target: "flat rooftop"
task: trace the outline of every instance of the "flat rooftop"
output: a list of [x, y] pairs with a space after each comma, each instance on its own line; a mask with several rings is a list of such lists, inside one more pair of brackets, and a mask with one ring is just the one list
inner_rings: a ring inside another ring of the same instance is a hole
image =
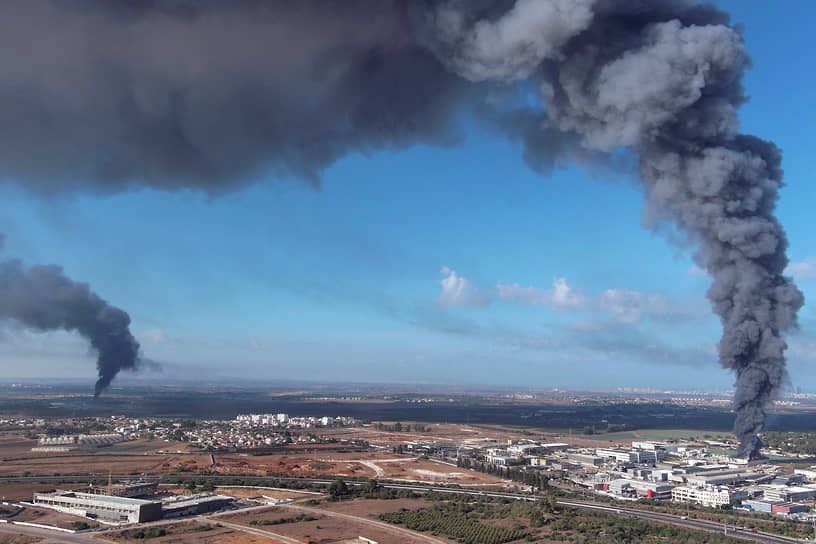
[[62, 497], [101, 502], [105, 502], [133, 506], [153, 503], [154, 501], [139, 499], [106, 495], [101, 495], [88, 493], [69, 491], [59, 491], [38, 493], [35, 496], [52, 497]]

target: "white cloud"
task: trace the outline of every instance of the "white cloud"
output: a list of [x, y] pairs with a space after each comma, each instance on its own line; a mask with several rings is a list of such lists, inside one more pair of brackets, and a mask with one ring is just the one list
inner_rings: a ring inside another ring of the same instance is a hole
[[486, 306], [489, 302], [489, 298], [483, 295], [479, 294], [470, 281], [464, 277], [457, 275], [455, 271], [444, 265], [440, 272], [447, 276], [437, 282], [442, 286], [442, 291], [437, 299], [437, 303], [441, 306]]
[[816, 256], [810, 256], [798, 262], [793, 262], [789, 264], [785, 270], [785, 274], [792, 276], [795, 280], [799, 281], [816, 280]]
[[555, 277], [551, 289], [543, 289], [532, 287], [522, 287], [518, 284], [508, 285], [500, 283], [496, 286], [499, 298], [508, 302], [517, 302], [528, 305], [542, 305], [550, 307], [556, 311], [579, 310], [585, 305], [585, 296], [581, 290], [571, 287], [564, 278]]
[[139, 339], [148, 344], [155, 344], [163, 342], [167, 338], [161, 329], [150, 329], [142, 331], [138, 334]]
[[[612, 318], [611, 323], [634, 325], [647, 318], [667, 322], [690, 321], [709, 314], [707, 304], [701, 299], [679, 302], [673, 301], [662, 295], [654, 294], [647, 294], [622, 288], [608, 289], [594, 299], [588, 299], [580, 288], [569, 285], [566, 279], [555, 277], [551, 288], [522, 287], [517, 284], [511, 285], [500, 283], [496, 287], [499, 298], [504, 301], [528, 305], [540, 305], [549, 307], [558, 312], [577, 311], [590, 311], [596, 314], [604, 314]], [[595, 330], [606, 327], [609, 323], [590, 320], [573, 323], [571, 327], [577, 330]]]
[[610, 315], [615, 322], [625, 324], [635, 324], [647, 317], [656, 320], [670, 322], [687, 321], [695, 319], [702, 315], [707, 315], [705, 304], [702, 300], [694, 300], [683, 303], [670, 300], [665, 296], [657, 294], [647, 294], [622, 288], [605, 290], [597, 299], [597, 311]]
[[598, 306], [601, 312], [609, 314], [616, 322], [631, 324], [639, 322], [652, 303], [647, 296], [642, 293], [625, 289], [608, 289], [601, 294], [598, 299]]
[[707, 272], [703, 269], [696, 265], [692, 265], [686, 272], [686, 275], [692, 277], [707, 277]]

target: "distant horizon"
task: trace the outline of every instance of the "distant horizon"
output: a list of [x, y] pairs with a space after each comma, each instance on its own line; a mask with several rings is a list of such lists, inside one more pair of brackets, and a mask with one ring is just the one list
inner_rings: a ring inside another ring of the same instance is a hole
[[[134, 377], [119, 380], [111, 385], [110, 391], [132, 387], [155, 387], [206, 386], [214, 388], [222, 387], [226, 388], [238, 387], [250, 390], [269, 388], [274, 391], [289, 391], [300, 388], [310, 392], [344, 393], [343, 389], [358, 387], [365, 393], [376, 393], [378, 389], [385, 393], [425, 393], [440, 394], [461, 392], [474, 393], [543, 393], [554, 392], [577, 393], [605, 393], [658, 394], [692, 392], [697, 393], [728, 395], [733, 394], [734, 389], [692, 388], [644, 387], [622, 385], [613, 387], [557, 386], [540, 386], [478, 383], [464, 384], [437, 382], [401, 381], [379, 381], [343, 380], [329, 381], [302, 379], [273, 380], [234, 377], [218, 378], [217, 382], [206, 378], [178, 377], [163, 381]], [[0, 386], [25, 385], [51, 385], [68, 384], [82, 388], [86, 385], [92, 395], [94, 381], [79, 377], [18, 377], [0, 377]], [[816, 393], [816, 390], [807, 391], [801, 388], [798, 392], [792, 389], [783, 390], [783, 395]]]

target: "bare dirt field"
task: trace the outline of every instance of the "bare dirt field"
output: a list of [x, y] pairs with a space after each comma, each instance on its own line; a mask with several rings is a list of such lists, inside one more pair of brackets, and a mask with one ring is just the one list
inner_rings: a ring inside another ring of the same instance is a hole
[[93, 522], [83, 517], [63, 513], [45, 508], [30, 507], [26, 506], [17, 514], [0, 517], [18, 522], [27, 522], [63, 528], [71, 530], [73, 522], [84, 522], [92, 525]]
[[[382, 543], [397, 544], [426, 544], [423, 540], [403, 534], [398, 530], [373, 526], [361, 521], [323, 515], [308, 514], [318, 519], [307, 521], [293, 521], [304, 513], [298, 510], [282, 507], [271, 507], [267, 509], [261, 509], [218, 517], [232, 523], [260, 529], [267, 529], [275, 533], [305, 542], [310, 540], [319, 542], [325, 540], [331, 540], [363, 536]], [[277, 520], [293, 520], [281, 523], [269, 523]]]
[[26, 438], [23, 432], [9, 431], [0, 433], [0, 457], [5, 458], [9, 458], [23, 456], [32, 456], [31, 448], [37, 446], [37, 440]]
[[457, 483], [464, 486], [504, 486], [510, 484], [507, 481], [488, 475], [442, 463], [383, 452], [362, 452], [348, 453], [326, 452], [320, 453], [255, 456], [217, 456], [217, 471], [224, 473], [242, 473], [267, 474], [284, 473], [296, 476], [310, 477], [321, 476], [361, 477], [444, 483]]
[[0, 455], [6, 458], [0, 465], [0, 475], [9, 476], [18, 476], [28, 472], [35, 475], [97, 474], [106, 477], [109, 471], [120, 474], [138, 474], [145, 473], [158, 474], [181, 470], [195, 472], [210, 466], [210, 456], [203, 454], [179, 455], [175, 454], [159, 455], [149, 455], [134, 453], [97, 453], [91, 454], [80, 452], [72, 453], [50, 454], [31, 452], [24, 458], [8, 458], [3, 450]]
[[0, 486], [0, 496], [4, 497], [4, 500], [8, 500], [17, 501], [21, 500], [28, 501], [32, 500], [34, 493], [51, 490], [55, 488], [54, 484], [20, 483], [2, 483]]
[[334, 502], [322, 501], [314, 507], [354, 516], [375, 519], [382, 513], [394, 512], [403, 508], [411, 510], [427, 507], [434, 504], [424, 499], [391, 499], [387, 500], [377, 499], [354, 499]]
[[[279, 540], [242, 531], [228, 527], [217, 527], [216, 525], [197, 522], [186, 522], [174, 524], [158, 525], [154, 527], [164, 529], [168, 534], [148, 539], [153, 544], [280, 544]], [[128, 543], [144, 542], [146, 539], [133, 536], [134, 528], [121, 531], [105, 532], [104, 539], [111, 542]]]
[[42, 539], [4, 531], [0, 530], [0, 543], [7, 544], [33, 544], [42, 540]]

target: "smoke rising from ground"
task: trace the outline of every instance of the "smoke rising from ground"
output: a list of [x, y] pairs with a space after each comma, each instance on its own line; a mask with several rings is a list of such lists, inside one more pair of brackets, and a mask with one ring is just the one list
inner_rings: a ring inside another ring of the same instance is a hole
[[[698, 245], [694, 260], [714, 278], [709, 297], [724, 326], [719, 361], [736, 374], [736, 429], [743, 455], [754, 454], [766, 407], [786, 379], [782, 333], [794, 326], [804, 297], [782, 273], [787, 262], [785, 233], [773, 214], [781, 179], [778, 150], [769, 142], [738, 134], [738, 108], [745, 100], [740, 78], [750, 63], [739, 31], [729, 26], [726, 13], [688, 0], [351, 0], [341, 3], [319, 0], [294, 2], [158, 0], [152, 2], [18, 0], [0, 5], [0, 132], [0, 174], [45, 195], [88, 186], [104, 193], [141, 185], [170, 190], [188, 186], [217, 194], [270, 172], [318, 181], [322, 170], [347, 153], [402, 148], [419, 143], [447, 146], [457, 142], [457, 118], [472, 113], [506, 136], [523, 141], [525, 160], [541, 172], [567, 161], [592, 161], [625, 148], [637, 153], [645, 195], [644, 224], [656, 228], [670, 223]], [[515, 86], [535, 89], [537, 105], [495, 102], [495, 93]]]
[[75, 282], [65, 276], [60, 267], [39, 265], [26, 269], [17, 259], [0, 263], [0, 319], [12, 319], [33, 330], [41, 331], [64, 330], [77, 332], [88, 341], [97, 354], [97, 366], [99, 378], [95, 386], [95, 396], [99, 395], [110, 383], [120, 370], [135, 370], [139, 362], [139, 345], [129, 330], [130, 319], [127, 313], [118, 308], [110, 306], [90, 289], [87, 284]]

